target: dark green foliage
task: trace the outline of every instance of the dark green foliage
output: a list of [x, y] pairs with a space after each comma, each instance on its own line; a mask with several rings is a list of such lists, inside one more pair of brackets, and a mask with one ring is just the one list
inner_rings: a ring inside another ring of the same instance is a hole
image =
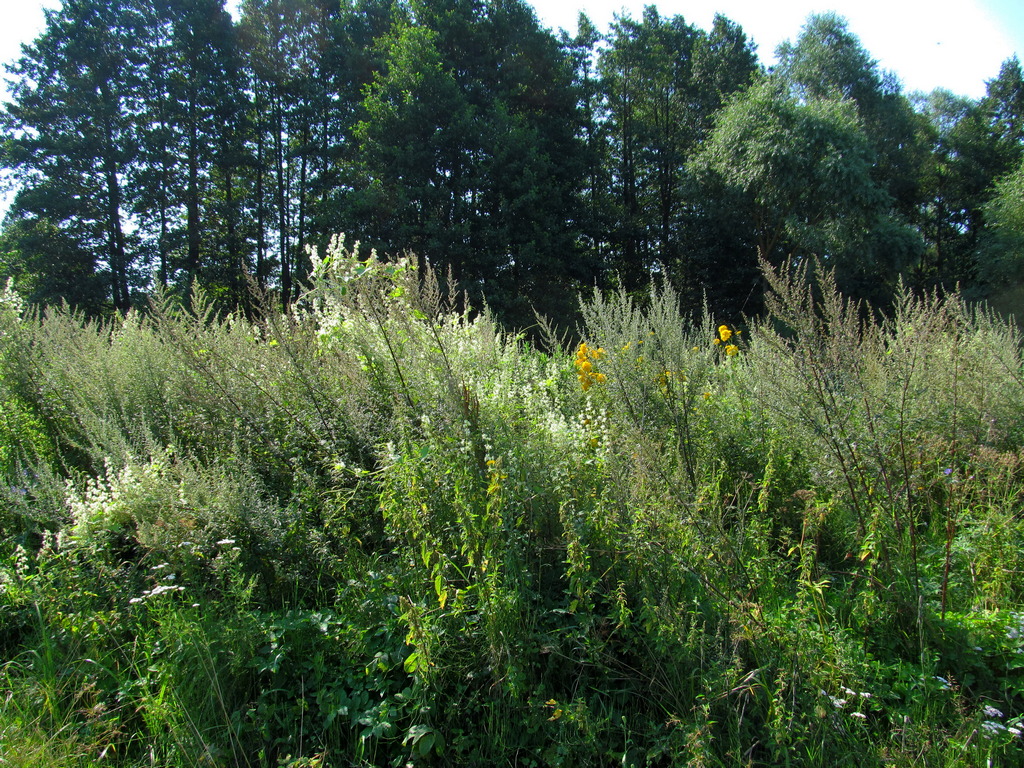
[[[708, 31], [648, 7], [641, 18], [619, 17], [603, 36], [585, 17], [576, 38], [544, 31], [524, 2], [325, 2], [321, 0], [246, 0], [234, 24], [219, 0], [76, 0], [51, 14], [45, 32], [11, 68], [16, 84], [3, 118], [9, 134], [0, 156], [20, 189], [3, 233], [3, 271], [34, 304], [66, 302], [92, 316], [138, 304], [155, 289], [183, 297], [199, 285], [220, 309], [259, 310], [250, 290], [274, 291], [283, 307], [298, 298], [311, 269], [306, 244], [326, 245], [334, 232], [347, 232], [383, 253], [414, 252], [443, 272], [451, 267], [473, 302], [487, 303], [506, 327], [531, 327], [537, 309], [564, 331], [575, 323], [574, 291], [598, 284], [641, 292], [653, 276], [670, 274], [694, 308], [703, 298], [729, 312], [757, 312], [764, 292], [755, 264], [757, 251], [775, 260], [812, 253], [836, 265], [842, 289], [882, 305], [892, 300], [898, 274], [918, 289], [962, 287], [972, 296], [1013, 296], [988, 266], [1007, 260], [1007, 240], [989, 233], [985, 212], [996, 181], [1020, 162], [1020, 62], [1007, 60], [980, 102], [937, 93], [910, 101], [834, 14], [812, 15], [795, 42], [782, 45], [773, 75], [775, 98], [766, 100], [754, 47], [740, 27], [719, 14]], [[779, 155], [758, 179], [760, 201], [708, 169], [746, 167], [757, 143]], [[735, 133], [744, 118], [773, 129], [757, 139]], [[821, 162], [796, 161], [802, 145], [813, 148]]]
[[399, 23], [378, 43], [384, 63], [361, 103], [362, 118], [353, 130], [358, 146], [351, 192], [341, 199], [349, 214], [346, 229], [387, 253], [413, 251], [443, 272], [452, 267], [475, 302], [485, 298], [497, 314], [514, 326], [533, 323], [531, 304], [564, 319], [573, 311], [567, 300], [574, 285], [594, 279], [587, 255], [577, 248], [574, 206], [583, 171], [583, 145], [578, 139], [581, 121], [568, 63], [552, 37], [539, 27], [531, 10], [521, 2], [500, 3], [411, 4], [409, 21]]
[[602, 139], [606, 144], [608, 196], [603, 236], [609, 250], [608, 268], [631, 291], [645, 285], [657, 264], [666, 264], [684, 275], [691, 271], [694, 230], [701, 231], [693, 213], [708, 195], [690, 182], [686, 162], [709, 135], [714, 114], [733, 93], [750, 83], [758, 67], [751, 46], [740, 28], [719, 15], [710, 34], [687, 24], [681, 16], [663, 20], [652, 5], [647, 8], [641, 22], [624, 16], [613, 24], [597, 68], [602, 77], [603, 100], [596, 112], [602, 119]]

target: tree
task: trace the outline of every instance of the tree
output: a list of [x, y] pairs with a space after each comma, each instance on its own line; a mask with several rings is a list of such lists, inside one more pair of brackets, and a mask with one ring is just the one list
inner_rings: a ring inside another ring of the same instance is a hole
[[981, 278], [991, 293], [998, 293], [1020, 286], [1024, 279], [1024, 161], [1015, 170], [997, 181], [990, 200], [983, 206], [990, 229], [985, 238], [985, 259], [980, 263]]
[[872, 177], [874, 153], [851, 102], [820, 98], [801, 103], [777, 77], [767, 77], [733, 100], [717, 117], [713, 132], [690, 165], [705, 189], [704, 216], [729, 206], [734, 213], [733, 227], [749, 232], [755, 250], [734, 258], [729, 267], [754, 280], [757, 255], [775, 263], [797, 263], [814, 254], [835, 267], [842, 285], [856, 295], [885, 299], [884, 283], [897, 273], [900, 265], [892, 263], [892, 251], [878, 246], [879, 236], [897, 237], [909, 247], [914, 235], [891, 218], [891, 199]]
[[740, 26], [723, 15], [715, 13], [711, 31], [699, 36], [693, 54], [692, 77], [697, 85], [700, 96], [700, 107], [697, 115], [698, 125], [696, 129], [698, 140], [703, 140], [712, 129], [714, 114], [725, 105], [732, 95], [750, 85], [760, 70], [754, 45], [747, 37]]
[[988, 112], [993, 130], [1000, 143], [1007, 169], [1014, 166], [1024, 154], [1024, 75], [1019, 58], [1015, 55], [1002, 63], [998, 77], [987, 83], [986, 96], [983, 102], [983, 108]]
[[8, 218], [0, 235], [0, 275], [7, 279], [12, 279], [22, 295], [31, 303], [41, 305], [66, 303], [74, 309], [92, 316], [100, 314], [109, 300], [109, 286], [98, 266], [95, 254], [83, 246], [73, 233], [54, 225], [48, 218], [16, 213]]
[[608, 126], [602, 115], [604, 82], [597, 69], [598, 45], [601, 41], [601, 35], [586, 14], [580, 12], [578, 19], [576, 36], [571, 38], [563, 29], [560, 41], [574, 72], [574, 84], [578, 99], [577, 106], [580, 116], [580, 138], [583, 144], [581, 156], [584, 169], [575, 217], [580, 235], [580, 250], [590, 254], [596, 266], [606, 264], [610, 259], [611, 244], [607, 235], [613, 216], [614, 201], [612, 191], [609, 155]]
[[928, 245], [916, 270], [915, 281], [922, 286], [968, 287], [976, 277], [977, 257], [985, 222], [984, 208], [993, 180], [1005, 168], [1005, 161], [981, 103], [940, 89], [918, 99], [918, 112], [928, 121], [931, 152], [923, 177], [922, 189], [925, 193], [918, 222]]
[[380, 44], [385, 63], [366, 91], [354, 136], [359, 146], [352, 165], [355, 185], [342, 202], [363, 239], [388, 252], [411, 250], [443, 271], [450, 267], [474, 300], [484, 298], [510, 325], [532, 324], [531, 302], [541, 310], [558, 314], [571, 311], [569, 286], [587, 269], [579, 258], [574, 214], [585, 168], [577, 92], [573, 88], [571, 62], [550, 34], [540, 28], [531, 9], [520, 1], [411, 3], [409, 18], [399, 20]]
[[126, 226], [127, 198], [125, 184], [139, 150], [134, 118], [141, 104], [140, 42], [146, 39], [146, 16], [136, 0], [67, 0], [59, 10], [46, 12], [47, 28], [33, 44], [24, 47], [21, 59], [8, 70], [17, 77], [12, 102], [4, 106], [3, 123], [9, 138], [4, 147], [3, 165], [12, 170], [21, 187], [13, 205], [13, 218], [19, 222], [7, 239], [25, 238], [9, 246], [38, 272], [38, 284], [57, 285], [49, 270], [61, 266], [44, 258], [52, 243], [53, 252], [96, 255], [93, 261], [75, 258], [102, 278], [108, 303], [120, 310], [126, 310], [146, 280], [134, 248], [137, 239]]
[[789, 85], [792, 94], [802, 102], [810, 102], [818, 99], [851, 100], [855, 105], [865, 133], [875, 154], [873, 177], [891, 196], [896, 209], [907, 221], [912, 219], [920, 201], [919, 179], [927, 156], [927, 148], [920, 140], [919, 124], [895, 77], [880, 70], [877, 63], [862, 46], [858, 38], [849, 31], [846, 20], [834, 13], [810, 15], [795, 45], [784, 41], [777, 50], [778, 63], [774, 73]]
[[[84, 268], [81, 254], [92, 253], [93, 273], [103, 276], [110, 304], [123, 311], [148, 288], [153, 277], [163, 287], [178, 285], [186, 289], [195, 281], [227, 286], [233, 303], [241, 294], [245, 264], [236, 170], [239, 164], [241, 94], [231, 21], [220, 0], [71, 0], [59, 11], [49, 13], [47, 31], [25, 54], [13, 71], [20, 77], [13, 103], [7, 106], [5, 121], [12, 134], [3, 163], [17, 172], [21, 187], [7, 234], [10, 250], [23, 258], [22, 274], [31, 269], [64, 268], [65, 264], [45, 257], [46, 251], [76, 256], [79, 276]], [[62, 277], [39, 274], [30, 282], [38, 286], [69, 285]], [[67, 300], [82, 303], [71, 287]]]
[[238, 204], [237, 170], [242, 161], [241, 144], [243, 101], [233, 26], [221, 0], [153, 0], [151, 7], [152, 24], [145, 57], [143, 105], [139, 117], [139, 157], [133, 183], [133, 212], [157, 256], [156, 279], [163, 287], [176, 283], [186, 290], [199, 281], [216, 293], [227, 292], [235, 303], [243, 295], [243, 273], [246, 267], [240, 235], [241, 210]]
[[707, 136], [712, 127], [712, 116], [732, 93], [748, 84], [756, 69], [756, 58], [740, 27], [718, 15], [710, 35], [686, 23], [680, 15], [664, 20], [653, 6], [647, 6], [640, 22], [627, 17], [618, 18], [613, 24], [599, 64], [605, 91], [603, 114], [608, 145], [609, 174], [614, 204], [607, 234], [612, 247], [610, 266], [630, 289], [645, 284], [658, 263], [671, 267], [678, 273], [686, 272], [683, 263], [690, 258], [690, 195], [693, 189], [686, 174], [686, 161]]

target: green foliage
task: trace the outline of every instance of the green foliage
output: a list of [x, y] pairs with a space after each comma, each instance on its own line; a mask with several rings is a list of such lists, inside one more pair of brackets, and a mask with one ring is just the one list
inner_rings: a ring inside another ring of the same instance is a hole
[[812, 253], [832, 263], [843, 287], [857, 295], [887, 301], [890, 293], [879, 279], [880, 274], [897, 275], [902, 264], [896, 261], [915, 255], [914, 234], [891, 215], [893, 199], [872, 176], [876, 156], [852, 101], [823, 98], [801, 101], [786, 92], [785, 82], [777, 76], [764, 78], [735, 99], [718, 114], [713, 132], [690, 163], [712, 196], [707, 207], [731, 203], [733, 226], [753, 234], [755, 246], [742, 256], [737, 268], [750, 272], [757, 257], [779, 264], [787, 259], [798, 262]]
[[544, 29], [524, 0], [431, 3], [420, 0], [244, 0], [234, 23], [222, 0], [69, 0], [47, 17], [44, 31], [10, 66], [13, 99], [0, 110], [0, 164], [17, 190], [0, 238], [0, 278], [14, 278], [16, 289], [36, 306], [68, 305], [92, 318], [143, 306], [155, 292], [186, 300], [197, 285], [220, 310], [261, 311], [249, 288], [274, 292], [283, 309], [299, 298], [313, 267], [305, 245], [326, 246], [335, 231], [358, 232], [370, 246], [393, 255], [412, 252], [444, 274], [450, 267], [473, 303], [486, 304], [506, 328], [532, 328], [536, 310], [564, 333], [579, 323], [573, 296], [598, 284], [643, 293], [652, 277], [668, 273], [688, 302], [730, 314], [759, 312], [765, 288], [757, 273], [757, 253], [774, 261], [815, 253], [835, 267], [843, 291], [882, 307], [892, 301], [899, 275], [917, 289], [958, 290], [1012, 304], [1016, 288], [1004, 238], [990, 232], [988, 201], [1021, 158], [1022, 72], [1016, 57], [1005, 61], [981, 100], [947, 94], [906, 95], [834, 13], [811, 15], [793, 43], [784, 43], [768, 77], [742, 27], [718, 14], [707, 31], [648, 6], [637, 19], [621, 14], [603, 34], [586, 19], [574, 38]]
[[28, 448], [8, 454], [0, 568], [0, 645], [5, 653], [0, 739], [25, 764], [280, 766], [525, 764], [542, 765], [827, 765], [844, 758], [863, 764], [1011, 764], [1020, 758], [1022, 599], [1024, 461], [1019, 339], [1014, 328], [953, 298], [901, 296], [891, 317], [881, 318], [837, 293], [833, 274], [766, 270], [770, 315], [751, 322], [687, 310], [668, 282], [641, 294], [595, 292], [581, 302], [580, 344], [543, 353], [498, 326], [412, 259], [382, 261], [347, 248], [340, 237], [324, 253], [310, 252], [315, 282], [294, 309], [259, 322], [213, 313], [200, 297], [187, 309], [169, 301], [106, 324], [88, 323], [68, 311], [25, 317], [13, 297], [4, 306], [0, 382], [25, 419], [5, 422]]
[[1024, 163], [1015, 170], [996, 182], [993, 193], [984, 210], [985, 216], [990, 225], [989, 233], [985, 241], [984, 257], [978, 265], [979, 276], [989, 287], [994, 297], [999, 295], [1005, 287], [1018, 285], [1024, 277], [1024, 201]]

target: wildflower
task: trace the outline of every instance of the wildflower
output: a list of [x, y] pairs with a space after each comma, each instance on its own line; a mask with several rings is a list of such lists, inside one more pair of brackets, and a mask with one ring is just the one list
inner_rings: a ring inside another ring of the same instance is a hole
[[726, 345], [725, 352], [727, 356], [734, 356], [738, 354], [739, 350], [738, 346], [734, 345], [735, 344]]
[[998, 722], [990, 720], [984, 720], [981, 724], [983, 731], [982, 735], [987, 739], [991, 739], [995, 735], [1001, 732], [1005, 732], [1008, 730], [1006, 726]]
[[723, 324], [718, 327], [718, 331], [719, 337], [723, 343], [729, 340], [733, 332], [727, 327], [729, 326]]
[[577, 372], [577, 376], [584, 393], [595, 383], [604, 383], [606, 378], [603, 374], [594, 372], [593, 363], [601, 359], [605, 354], [603, 348], [591, 348], [585, 342], [580, 344], [577, 350], [574, 362]]

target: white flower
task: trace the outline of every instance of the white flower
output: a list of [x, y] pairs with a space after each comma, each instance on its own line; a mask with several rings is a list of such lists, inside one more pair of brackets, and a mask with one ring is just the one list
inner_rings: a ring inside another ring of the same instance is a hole
[[986, 720], [981, 723], [981, 727], [984, 731], [981, 735], [990, 740], [995, 735], [1001, 732], [1005, 732], [1008, 730], [1006, 726], [998, 722], [990, 720]]

